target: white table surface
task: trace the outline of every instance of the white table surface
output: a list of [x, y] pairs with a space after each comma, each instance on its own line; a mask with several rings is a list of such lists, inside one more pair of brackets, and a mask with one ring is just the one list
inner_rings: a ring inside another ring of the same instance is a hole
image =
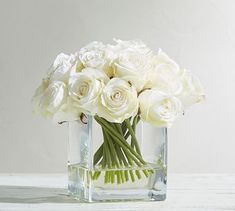
[[53, 175], [49, 174], [36, 174], [38, 175], [28, 174], [17, 175], [11, 174], [0, 174], [0, 211], [19, 211], [35, 211], [76, 211], [97, 210], [102, 211], [109, 210], [116, 211], [120, 210], [125, 211], [133, 210], [142, 211], [146, 210], [159, 211], [199, 211], [203, 210], [208, 211], [235, 211], [235, 175], [214, 175], [206, 174], [196, 175], [172, 174], [168, 176], [168, 187], [167, 200], [162, 202], [134, 202], [102, 203], [93, 203], [91, 204], [78, 202], [70, 198], [66, 195], [67, 177], [63, 174]]

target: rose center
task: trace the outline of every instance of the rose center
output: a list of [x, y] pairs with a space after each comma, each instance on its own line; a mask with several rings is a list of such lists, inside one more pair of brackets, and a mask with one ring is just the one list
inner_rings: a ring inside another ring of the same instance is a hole
[[114, 92], [114, 93], [111, 97], [111, 99], [115, 101], [119, 101], [121, 98], [121, 92], [119, 91], [118, 91]]
[[79, 88], [78, 92], [80, 96], [84, 96], [87, 95], [89, 89], [89, 85], [87, 83], [83, 83]]
[[163, 117], [168, 117], [166, 116], [170, 115], [171, 106], [171, 102], [167, 99], [163, 101], [162, 101], [161, 105], [158, 109], [159, 114]]

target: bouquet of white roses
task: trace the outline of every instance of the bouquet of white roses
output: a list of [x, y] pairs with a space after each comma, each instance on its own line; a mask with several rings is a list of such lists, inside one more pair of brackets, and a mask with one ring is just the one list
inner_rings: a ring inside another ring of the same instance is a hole
[[[127, 41], [115, 40], [115, 45], [105, 44], [98, 42], [93, 42], [84, 47], [74, 54], [68, 55], [62, 53], [57, 56], [47, 75], [43, 80], [41, 86], [37, 89], [33, 99], [35, 112], [47, 117], [53, 118], [56, 122], [60, 122], [78, 120], [84, 121], [83, 119], [88, 115], [93, 116], [97, 123], [101, 125], [103, 133], [103, 143], [94, 155], [94, 165], [99, 165], [103, 168], [107, 168], [125, 166], [144, 166], [146, 163], [142, 156], [135, 133], [136, 126], [140, 120], [147, 122], [158, 127], [170, 127], [176, 118], [182, 114], [188, 107], [203, 100], [204, 95], [202, 87], [198, 79], [187, 70], [181, 68], [170, 58], [165, 53], [160, 50], [157, 53], [148, 48], [144, 43], [138, 40]], [[125, 182], [128, 178], [128, 173], [120, 171], [116, 173], [120, 182]], [[107, 172], [106, 182], [112, 182], [113, 177], [112, 172]], [[151, 173], [151, 169], [142, 171], [146, 177]], [[99, 178], [99, 172], [95, 172], [93, 179]], [[132, 180], [135, 177], [131, 171], [129, 173]], [[136, 171], [138, 178], [140, 172]]]

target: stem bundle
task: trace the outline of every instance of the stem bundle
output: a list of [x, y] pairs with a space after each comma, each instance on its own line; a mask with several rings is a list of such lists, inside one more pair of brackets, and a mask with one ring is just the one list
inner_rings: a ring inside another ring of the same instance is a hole
[[[97, 165], [105, 170], [104, 183], [114, 183], [116, 179], [118, 185], [130, 180], [134, 182], [136, 177], [141, 180], [141, 170], [144, 174], [147, 178], [152, 172], [152, 169], [134, 170], [130, 168], [137, 167], [144, 167], [146, 164], [141, 154], [140, 148], [136, 136], [136, 126], [140, 119], [138, 115], [133, 118], [132, 125], [131, 123], [131, 119], [126, 119], [122, 124], [118, 123], [112, 123], [96, 115], [94, 118], [101, 127], [103, 134], [103, 142], [94, 155], [93, 162], [94, 166]], [[92, 176], [92, 180], [97, 180], [102, 172], [96, 170]], [[128, 143], [129, 136], [131, 136], [131, 141], [132, 142]]]

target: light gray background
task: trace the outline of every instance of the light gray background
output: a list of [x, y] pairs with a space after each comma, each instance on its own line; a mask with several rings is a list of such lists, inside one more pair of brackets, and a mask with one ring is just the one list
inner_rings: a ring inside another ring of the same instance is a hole
[[16, 173], [31, 172], [66, 172], [66, 164], [67, 127], [55, 125], [32, 114], [30, 100], [34, 91], [39, 84], [46, 70], [58, 53], [63, 52], [72, 52], [89, 42], [95, 40], [110, 42], [113, 37], [124, 39], [140, 38], [151, 47], [156, 49], [160, 47], [165, 51], [181, 65], [191, 70], [200, 77], [206, 92], [207, 100], [204, 104], [195, 106], [169, 130], [169, 171], [187, 173], [235, 173], [235, 138], [234, 134], [235, 100], [235, 1], [231, 0], [115, 0], [21, 0], [0, 0], [0, 172]]

